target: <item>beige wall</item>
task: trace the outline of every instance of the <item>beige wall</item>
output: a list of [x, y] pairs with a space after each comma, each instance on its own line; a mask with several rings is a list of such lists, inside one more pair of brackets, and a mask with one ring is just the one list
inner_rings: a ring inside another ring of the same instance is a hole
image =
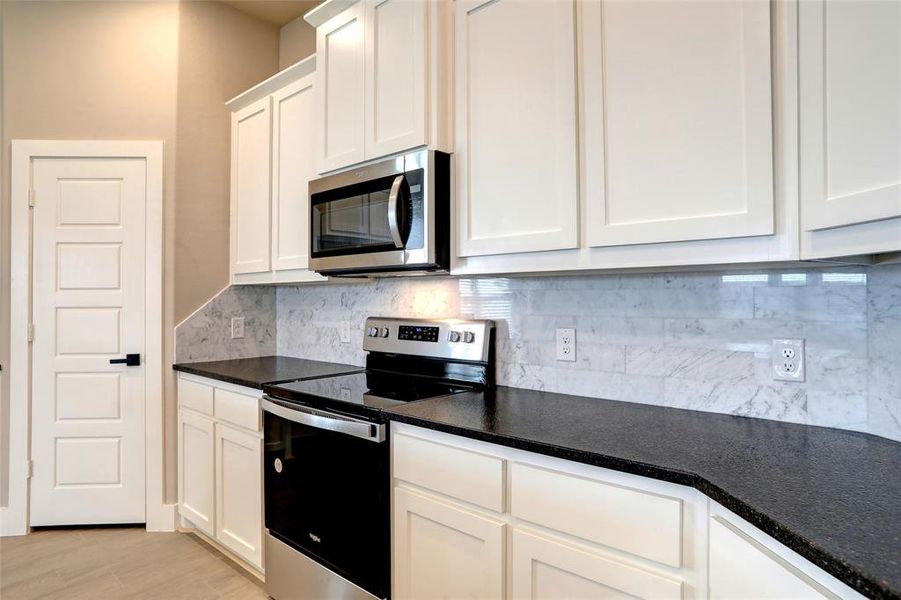
[[[8, 154], [10, 139], [159, 139], [165, 141], [164, 198], [164, 349], [164, 364], [171, 362], [174, 324], [226, 285], [228, 276], [227, 251], [228, 177], [228, 114], [222, 103], [233, 95], [276, 72], [278, 61], [278, 29], [214, 2], [130, 2], [94, 1], [3, 1], [3, 141], [0, 281], [0, 324], [5, 335], [0, 340], [0, 362], [8, 365], [9, 215], [9, 173]], [[174, 377], [166, 369], [167, 495], [174, 499], [175, 463]], [[4, 452], [0, 474], [5, 505], [7, 456]], [[2, 425], [7, 428], [8, 404], [4, 403]], [[0, 434], [5, 444], [9, 437], [4, 430]]]
[[[175, 226], [175, 260], [170, 269], [174, 274], [174, 324], [179, 323], [224, 288], [229, 281], [229, 227], [230, 113], [224, 105], [226, 101], [277, 72], [279, 47], [278, 27], [253, 18], [219, 2], [188, 1], [181, 3], [177, 88], [176, 179], [174, 216]], [[175, 490], [176, 423], [174, 418], [166, 419], [168, 490]], [[167, 413], [175, 416], [175, 380], [170, 371], [167, 378]]]
[[283, 69], [311, 55], [316, 52], [315, 29], [303, 20], [303, 15], [288, 23], [281, 28], [279, 38], [279, 69]]

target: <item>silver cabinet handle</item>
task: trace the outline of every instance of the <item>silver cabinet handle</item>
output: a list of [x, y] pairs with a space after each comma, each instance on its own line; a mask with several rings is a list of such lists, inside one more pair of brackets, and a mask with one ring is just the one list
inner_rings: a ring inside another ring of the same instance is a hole
[[388, 203], [388, 225], [396, 248], [402, 249], [404, 245], [399, 226], [397, 213], [398, 205], [398, 198], [404, 179], [404, 174], [399, 174], [394, 180], [389, 194]]
[[375, 442], [381, 442], [385, 440], [385, 425], [373, 423], [303, 406], [293, 404], [288, 406], [268, 396], [264, 396], [262, 400], [262, 409], [267, 412], [290, 421], [319, 429], [331, 431], [348, 435]]

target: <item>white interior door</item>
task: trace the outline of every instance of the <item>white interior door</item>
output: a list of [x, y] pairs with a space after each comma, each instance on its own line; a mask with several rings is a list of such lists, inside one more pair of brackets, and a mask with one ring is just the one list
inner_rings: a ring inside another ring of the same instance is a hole
[[142, 159], [34, 159], [32, 175], [35, 203], [33, 214], [33, 297], [32, 444], [31, 525], [132, 523], [145, 522], [144, 367], [109, 363], [130, 353], [144, 354], [146, 161]]

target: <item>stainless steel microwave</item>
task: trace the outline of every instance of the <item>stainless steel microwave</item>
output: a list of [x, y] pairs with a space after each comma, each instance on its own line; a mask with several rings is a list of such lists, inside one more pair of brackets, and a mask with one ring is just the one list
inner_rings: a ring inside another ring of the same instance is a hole
[[321, 274], [335, 276], [370, 275], [398, 275], [427, 272], [445, 272], [449, 269], [450, 227], [451, 156], [445, 153], [429, 150], [421, 150], [315, 180], [309, 183], [310, 205], [310, 268]]

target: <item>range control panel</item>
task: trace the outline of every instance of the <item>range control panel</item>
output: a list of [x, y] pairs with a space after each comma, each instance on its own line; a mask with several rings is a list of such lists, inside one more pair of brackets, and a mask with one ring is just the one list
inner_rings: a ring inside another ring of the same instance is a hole
[[398, 328], [398, 332], [397, 336], [398, 340], [437, 342], [438, 340], [440, 328], [436, 326], [400, 325]]
[[424, 320], [369, 317], [366, 322], [363, 349], [368, 351], [481, 362], [487, 362], [491, 335], [495, 322], [488, 320], [470, 320], [454, 319], [430, 321]]

